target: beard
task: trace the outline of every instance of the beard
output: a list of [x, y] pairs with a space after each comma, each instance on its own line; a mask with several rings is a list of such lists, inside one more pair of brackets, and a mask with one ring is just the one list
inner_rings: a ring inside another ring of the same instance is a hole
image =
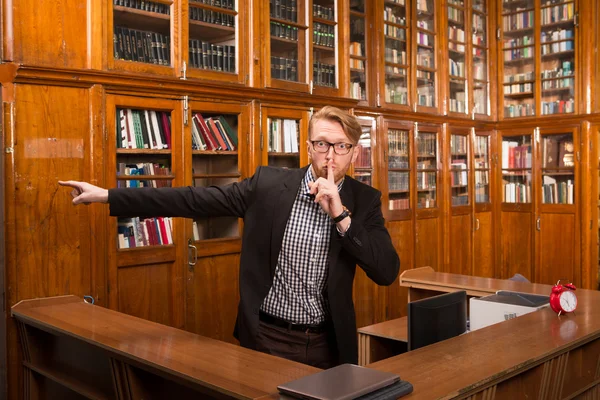
[[[321, 177], [327, 180], [328, 174], [328, 169], [326, 164], [320, 166], [313, 162], [312, 163], [312, 167], [315, 174], [315, 180]], [[338, 165], [337, 164], [333, 170], [334, 175], [334, 179], [336, 183], [340, 181], [345, 175], [347, 171], [349, 166], [346, 166], [346, 168], [343, 168]]]

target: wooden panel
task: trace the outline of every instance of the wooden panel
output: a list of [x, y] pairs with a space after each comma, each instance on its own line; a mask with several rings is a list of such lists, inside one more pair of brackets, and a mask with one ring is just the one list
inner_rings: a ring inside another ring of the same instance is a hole
[[[7, 250], [16, 255], [12, 261], [17, 263], [16, 276], [10, 277], [12, 289], [17, 291], [15, 300], [66, 294], [86, 295], [90, 293], [90, 251], [92, 238], [89, 229], [91, 207], [73, 207], [68, 190], [58, 187], [58, 179], [82, 179], [86, 177], [86, 167], [89, 163], [90, 144], [84, 135], [90, 131], [88, 90], [82, 89], [24, 85], [17, 87], [16, 100], [21, 105], [15, 116], [15, 131], [19, 133], [14, 144], [14, 188], [7, 188], [7, 194], [11, 203], [11, 212], [7, 220]], [[68, 110], [70, 118], [56, 118]]]
[[[413, 268], [414, 263], [413, 240], [414, 237], [412, 221], [394, 221], [387, 223], [387, 227], [392, 239], [392, 241], [400, 259], [400, 271], [404, 271]], [[399, 286], [399, 278], [387, 288], [387, 306], [386, 319], [393, 319], [401, 317], [407, 314], [406, 308], [408, 292], [407, 288]]]
[[239, 253], [212, 257], [200, 258], [192, 270], [187, 271], [187, 320], [186, 329], [204, 336], [232, 343], [238, 343], [233, 334], [239, 300]]
[[565, 398], [577, 392], [579, 388], [589, 385], [596, 380], [600, 379], [599, 373], [600, 363], [600, 341], [594, 341], [584, 346], [570, 351], [563, 383], [563, 388], [561, 394], [561, 398]]
[[532, 399], [545, 398], [540, 396], [542, 381], [548, 385], [549, 369], [545, 363], [529, 370], [497, 385], [495, 396], [496, 399], [507, 399], [528, 398]]
[[464, 215], [456, 215], [450, 217], [449, 247], [449, 272], [454, 273], [468, 275], [472, 274], [472, 214], [466, 214]]
[[532, 265], [532, 228], [530, 218], [530, 214], [526, 213], [512, 212], [501, 212], [501, 277], [505, 279], [512, 277], [516, 273], [521, 274], [531, 281], [533, 280]]
[[475, 218], [479, 220], [478, 229], [474, 232], [473, 261], [473, 275], [477, 276], [495, 278], [494, 257], [493, 224], [492, 212], [475, 213]]
[[374, 324], [374, 323], [379, 322], [376, 318], [377, 310], [381, 310], [385, 303], [384, 296], [382, 301], [380, 299], [384, 294], [377, 284], [372, 281], [361, 268], [357, 266], [356, 271], [353, 288], [353, 298], [356, 316], [356, 322], [358, 328]]
[[553, 284], [563, 278], [574, 282], [579, 285], [576, 279], [578, 275], [574, 269], [575, 252], [579, 250], [575, 247], [575, 216], [572, 214], [543, 214], [541, 217], [541, 230], [539, 234], [540, 241], [539, 245], [541, 262], [537, 272], [539, 275], [538, 283]]
[[419, 267], [430, 266], [438, 271], [440, 255], [438, 254], [440, 250], [441, 244], [439, 237], [441, 226], [438, 218], [432, 218], [430, 219], [421, 219], [416, 221], [416, 237], [415, 256], [416, 260], [415, 267]]
[[173, 308], [173, 295], [171, 292], [171, 268], [173, 268], [173, 264], [156, 264], [150, 266], [119, 268], [117, 273], [118, 287], [118, 311], [152, 321], [168, 325], [172, 325]]
[[18, 0], [18, 7], [12, 7], [14, 38], [14, 61], [25, 64], [54, 67], [85, 68], [87, 53], [87, 2], [79, 0], [53, 0], [41, 9], [39, 0]]

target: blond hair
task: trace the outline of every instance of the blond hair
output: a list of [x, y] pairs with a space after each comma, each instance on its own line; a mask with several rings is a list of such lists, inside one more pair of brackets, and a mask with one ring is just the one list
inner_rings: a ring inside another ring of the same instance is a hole
[[356, 118], [345, 111], [332, 106], [326, 106], [321, 109], [312, 115], [312, 117], [309, 123], [308, 134], [309, 139], [311, 138], [313, 127], [318, 120], [326, 120], [339, 123], [342, 127], [346, 135], [354, 145], [358, 142], [362, 133], [362, 129]]

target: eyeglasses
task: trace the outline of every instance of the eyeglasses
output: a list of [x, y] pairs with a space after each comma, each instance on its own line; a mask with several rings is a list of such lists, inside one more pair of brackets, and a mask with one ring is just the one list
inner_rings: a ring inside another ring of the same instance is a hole
[[330, 147], [334, 147], [334, 152], [339, 155], [345, 155], [349, 153], [353, 146], [353, 144], [340, 142], [338, 143], [332, 143], [320, 140], [315, 141], [311, 141], [313, 149], [317, 152], [322, 153], [326, 153], [329, 151]]

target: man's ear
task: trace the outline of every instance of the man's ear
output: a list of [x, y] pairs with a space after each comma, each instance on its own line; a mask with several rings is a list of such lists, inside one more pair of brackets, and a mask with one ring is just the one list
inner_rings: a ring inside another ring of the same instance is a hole
[[362, 148], [360, 144], [358, 144], [354, 146], [354, 148], [351, 163], [354, 163], [358, 156]]

